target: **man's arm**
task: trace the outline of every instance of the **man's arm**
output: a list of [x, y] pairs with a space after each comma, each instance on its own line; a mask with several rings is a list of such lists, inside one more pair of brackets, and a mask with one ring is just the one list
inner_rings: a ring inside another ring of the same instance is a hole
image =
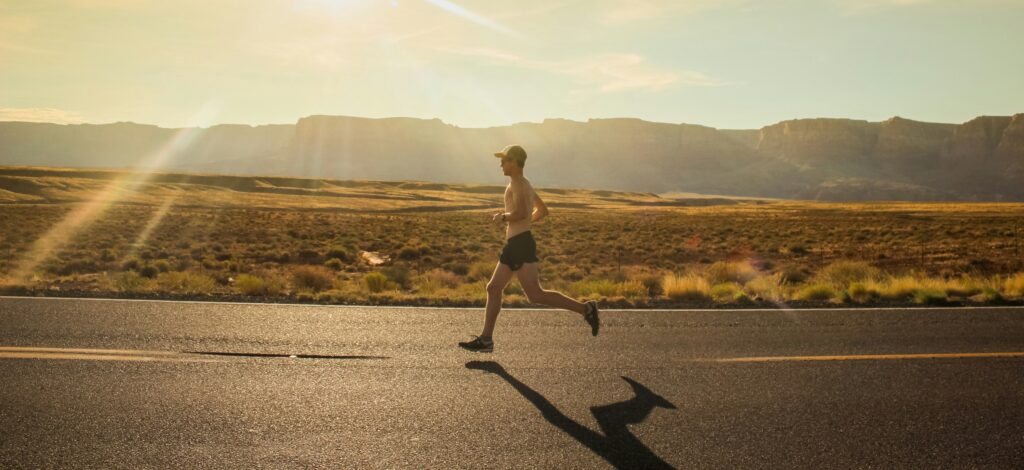
[[544, 217], [548, 215], [549, 211], [546, 205], [535, 191], [533, 194], [533, 201], [536, 208], [532, 215], [532, 222], [536, 222], [540, 220]]

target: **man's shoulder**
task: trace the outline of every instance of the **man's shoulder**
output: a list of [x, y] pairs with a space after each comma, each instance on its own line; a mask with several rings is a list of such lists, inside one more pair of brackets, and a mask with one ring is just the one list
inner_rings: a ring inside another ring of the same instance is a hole
[[529, 180], [524, 177], [518, 180], [512, 180], [510, 183], [510, 187], [519, 188], [532, 188], [532, 185]]

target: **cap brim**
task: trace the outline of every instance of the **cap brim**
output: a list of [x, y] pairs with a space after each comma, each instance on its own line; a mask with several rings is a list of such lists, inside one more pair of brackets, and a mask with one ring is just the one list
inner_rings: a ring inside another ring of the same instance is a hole
[[498, 152], [493, 154], [496, 157], [503, 158], [507, 156], [504, 153]]

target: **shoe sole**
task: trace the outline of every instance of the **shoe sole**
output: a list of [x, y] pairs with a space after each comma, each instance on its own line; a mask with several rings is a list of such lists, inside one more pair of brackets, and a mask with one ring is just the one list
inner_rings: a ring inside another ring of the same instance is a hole
[[593, 317], [593, 323], [590, 321], [591, 317], [585, 317], [587, 324], [591, 326], [592, 330], [592, 336], [597, 336], [599, 332], [600, 327], [599, 308], [594, 303]]

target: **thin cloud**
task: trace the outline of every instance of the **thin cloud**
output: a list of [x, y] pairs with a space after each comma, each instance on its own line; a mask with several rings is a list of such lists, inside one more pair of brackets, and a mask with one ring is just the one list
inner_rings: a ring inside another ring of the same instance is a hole
[[529, 59], [509, 52], [485, 48], [444, 48], [439, 50], [447, 53], [483, 59], [495, 65], [510, 66], [541, 71], [570, 78], [581, 88], [574, 89], [571, 93], [611, 93], [634, 90], [647, 91], [661, 91], [673, 85], [684, 86], [722, 86], [724, 82], [693, 71], [672, 70], [649, 64], [642, 56], [635, 54], [605, 54], [558, 61], [546, 61]]
[[838, 6], [840, 10], [846, 13], [857, 13], [889, 7], [902, 7], [935, 3], [935, 0], [834, 0]]
[[76, 124], [84, 122], [82, 116], [77, 113], [67, 111], [53, 108], [0, 108], [0, 121], [40, 122], [62, 124]]
[[599, 13], [598, 20], [602, 23], [611, 25], [631, 23], [684, 14], [691, 14], [710, 9], [729, 7], [749, 0], [690, 0], [686, 1], [672, 0], [621, 0], [610, 3]]

